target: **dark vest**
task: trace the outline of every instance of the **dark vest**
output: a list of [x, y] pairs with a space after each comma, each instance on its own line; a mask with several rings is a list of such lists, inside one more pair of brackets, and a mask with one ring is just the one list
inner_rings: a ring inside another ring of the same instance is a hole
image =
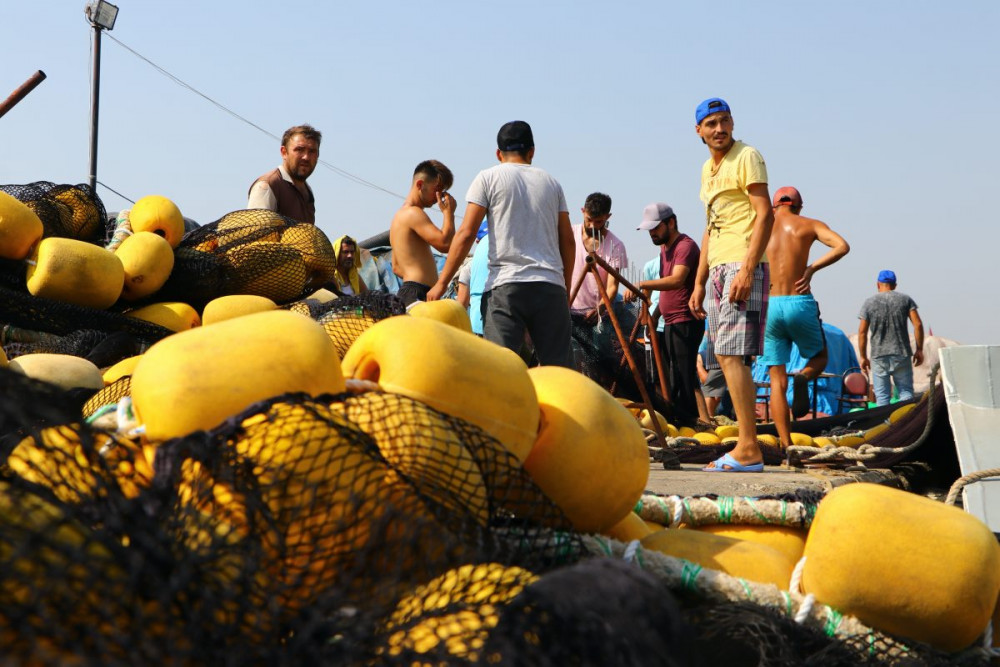
[[309, 196], [305, 198], [298, 188], [290, 182], [284, 180], [279, 169], [275, 168], [274, 170], [256, 179], [254, 183], [263, 180], [268, 184], [277, 201], [277, 208], [276, 212], [297, 221], [315, 224], [315, 200], [311, 189], [306, 183], [306, 188]]

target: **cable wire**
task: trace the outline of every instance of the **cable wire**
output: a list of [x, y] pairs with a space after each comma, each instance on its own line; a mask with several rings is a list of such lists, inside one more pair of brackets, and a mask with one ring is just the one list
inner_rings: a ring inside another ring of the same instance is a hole
[[[159, 72], [179, 85], [187, 89], [238, 120], [249, 125], [269, 137], [280, 142], [281, 137], [255, 123], [203, 93], [111, 35], [105, 34], [114, 42], [148, 64]], [[405, 200], [404, 196], [362, 178], [324, 160], [320, 159], [318, 163], [339, 175], [358, 184], [393, 196], [401, 200]]]

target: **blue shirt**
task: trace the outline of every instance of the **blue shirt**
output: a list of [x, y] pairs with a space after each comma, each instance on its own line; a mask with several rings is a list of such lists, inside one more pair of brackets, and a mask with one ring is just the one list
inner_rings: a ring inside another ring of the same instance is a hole
[[489, 272], [489, 236], [484, 236], [479, 242], [474, 252], [471, 264], [469, 288], [470, 294], [470, 301], [469, 314], [473, 332], [483, 336], [483, 320], [481, 310], [482, 297]]
[[[659, 256], [647, 262], [643, 267], [641, 279], [642, 281], [659, 279], [660, 263], [660, 259]], [[659, 306], [659, 291], [652, 291], [650, 295], [651, 304], [649, 310], [651, 315], [657, 314]], [[658, 320], [657, 331], [664, 332], [664, 320], [661, 316]]]

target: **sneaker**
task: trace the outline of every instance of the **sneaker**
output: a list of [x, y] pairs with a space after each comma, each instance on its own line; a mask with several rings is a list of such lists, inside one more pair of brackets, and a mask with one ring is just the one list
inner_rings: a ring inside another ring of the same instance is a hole
[[810, 410], [810, 406], [808, 388], [809, 379], [800, 374], [793, 375], [793, 399], [791, 409], [793, 418], [798, 419], [806, 415]]

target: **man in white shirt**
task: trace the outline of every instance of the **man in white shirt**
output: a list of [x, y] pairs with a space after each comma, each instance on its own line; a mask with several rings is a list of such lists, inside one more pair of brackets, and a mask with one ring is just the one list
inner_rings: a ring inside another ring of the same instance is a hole
[[535, 149], [531, 128], [525, 121], [512, 121], [501, 127], [497, 137], [497, 158], [501, 163], [479, 173], [468, 190], [466, 211], [462, 225], [456, 232], [446, 261], [436, 283], [426, 296], [428, 301], [440, 299], [469, 251], [483, 218], [488, 216], [489, 254], [489, 274], [483, 295], [484, 338], [517, 352], [523, 344], [525, 330], [529, 334], [540, 364], [573, 367], [568, 296], [573, 273], [575, 244], [564, 193], [559, 183], [545, 171], [532, 165]]

